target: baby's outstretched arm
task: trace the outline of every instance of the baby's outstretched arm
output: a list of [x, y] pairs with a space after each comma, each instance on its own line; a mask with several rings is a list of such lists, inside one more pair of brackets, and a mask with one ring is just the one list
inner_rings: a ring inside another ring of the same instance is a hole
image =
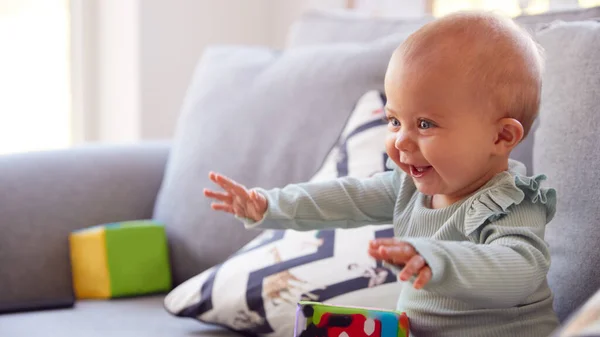
[[247, 228], [292, 229], [302, 231], [319, 229], [350, 228], [371, 224], [383, 224], [392, 222], [394, 210], [396, 203], [397, 193], [400, 189], [396, 172], [389, 171], [379, 173], [367, 178], [343, 177], [328, 180], [289, 184], [281, 188], [275, 188], [268, 190], [261, 188], [254, 189], [266, 198], [268, 206], [263, 221], [255, 222], [242, 218]]
[[[408, 199], [396, 205], [398, 193], [403, 189], [404, 184], [401, 180], [401, 171], [394, 170], [379, 173], [367, 178], [341, 177], [328, 180], [289, 184], [281, 188], [265, 189], [258, 187], [249, 189], [224, 176], [212, 172], [208, 175], [212, 181], [223, 188], [223, 192], [204, 190], [204, 196], [220, 201], [212, 204], [214, 210], [227, 212], [233, 214], [244, 223], [246, 228], [308, 230], [334, 228], [348, 228], [371, 224], [383, 224], [392, 222], [395, 207], [402, 207]], [[413, 184], [405, 188], [414, 188]]]
[[248, 218], [256, 221], [260, 221], [267, 209], [267, 201], [265, 197], [253, 190], [249, 190], [244, 186], [222, 175], [210, 171], [209, 176], [210, 180], [220, 186], [226, 192], [219, 192], [207, 189], [204, 189], [204, 196], [220, 201], [220, 203], [213, 202], [210, 207], [215, 210], [227, 212], [235, 215], [241, 218]]

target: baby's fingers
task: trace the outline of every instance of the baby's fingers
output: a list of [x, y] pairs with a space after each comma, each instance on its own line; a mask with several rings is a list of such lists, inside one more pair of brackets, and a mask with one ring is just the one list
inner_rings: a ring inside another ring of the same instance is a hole
[[412, 276], [417, 274], [426, 264], [424, 258], [419, 255], [415, 255], [407, 262], [402, 270], [398, 276], [400, 280], [405, 281], [411, 278]]
[[413, 247], [408, 243], [400, 241], [396, 241], [395, 244], [387, 246], [379, 246], [378, 251], [380, 257], [384, 260], [390, 260], [393, 264], [402, 265], [406, 264], [411, 258], [417, 254]]
[[221, 211], [233, 214], [235, 214], [233, 207], [231, 205], [220, 203], [213, 203], [212, 202], [211, 207], [214, 210]]
[[370, 241], [370, 247], [377, 249], [381, 246], [393, 246], [397, 245], [401, 241], [396, 238], [378, 238]]
[[231, 204], [232, 202], [232, 198], [231, 194], [227, 193], [212, 191], [213, 190], [204, 189], [204, 195], [207, 197], [212, 198], [218, 200], [227, 204]]
[[380, 253], [379, 249], [375, 248], [369, 247], [368, 252], [369, 255], [373, 258], [377, 260], [385, 260], [385, 259], [381, 253]]
[[417, 278], [413, 284], [414, 289], [421, 289], [430, 281], [432, 277], [432, 273], [430, 267], [426, 266], [419, 271], [419, 273]]
[[222, 175], [210, 171], [209, 176], [210, 180], [222, 187], [225, 190], [229, 192], [245, 199], [248, 198], [248, 194], [245, 188], [231, 179]]
[[[221, 185], [218, 181], [217, 176], [218, 178], [218, 174], [214, 172], [209, 172], [209, 179], [213, 182], [218, 185]], [[224, 186], [220, 186], [222, 187]]]

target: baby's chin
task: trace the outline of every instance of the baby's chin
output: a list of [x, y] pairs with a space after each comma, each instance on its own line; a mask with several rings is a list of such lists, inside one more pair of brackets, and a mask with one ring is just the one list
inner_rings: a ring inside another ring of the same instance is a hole
[[440, 186], [439, 181], [431, 181], [432, 179], [429, 179], [429, 181], [424, 181], [420, 179], [412, 177], [412, 179], [415, 186], [420, 193], [429, 196], [444, 194], [447, 190]]
[[414, 182], [417, 189], [420, 193], [428, 196], [432, 196], [437, 194], [441, 194], [439, 189], [435, 188], [436, 187], [429, 186], [426, 184], [420, 183], [414, 179], [413, 178], [413, 182]]

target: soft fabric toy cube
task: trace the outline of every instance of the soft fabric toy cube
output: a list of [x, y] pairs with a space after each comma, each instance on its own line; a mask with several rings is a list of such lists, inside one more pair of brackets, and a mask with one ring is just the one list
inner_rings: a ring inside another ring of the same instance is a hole
[[333, 305], [315, 302], [305, 301], [298, 302], [294, 337], [337, 337], [341, 336], [350, 337], [409, 337], [409, 319], [405, 313], [386, 310]]
[[163, 292], [170, 290], [172, 283], [165, 230], [163, 225], [149, 220], [132, 221], [100, 225], [72, 232], [69, 237], [73, 284], [75, 296], [79, 299], [103, 299]]

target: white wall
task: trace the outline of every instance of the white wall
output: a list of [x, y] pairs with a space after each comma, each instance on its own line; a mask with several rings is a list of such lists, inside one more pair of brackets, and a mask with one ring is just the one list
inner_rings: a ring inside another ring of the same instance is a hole
[[268, 0], [142, 0], [140, 8], [140, 71], [141, 106], [140, 139], [170, 138], [172, 134], [184, 95], [194, 68], [204, 48], [208, 45], [217, 43], [272, 45], [269, 34], [271, 14]]
[[270, 0], [268, 5], [270, 12], [270, 22], [269, 26], [270, 36], [270, 45], [279, 48], [285, 46], [286, 36], [291, 25], [307, 10], [314, 8], [324, 9], [341, 8], [345, 6], [346, 0]]
[[72, 0], [73, 22], [73, 49], [72, 53], [74, 64], [73, 84], [76, 133], [78, 142], [100, 141], [105, 142], [134, 142], [142, 140], [163, 139], [172, 137], [183, 99], [195, 65], [206, 46], [219, 43], [261, 45], [279, 48], [284, 46], [289, 27], [306, 10], [312, 7], [327, 8], [341, 7], [345, 4], [345, 0], [95, 0]]
[[140, 113], [141, 97], [139, 82], [141, 70], [140, 63], [139, 37], [140, 33], [140, 15], [137, 1], [103, 0], [97, 11], [99, 25], [98, 44], [98, 56], [100, 61], [97, 65], [99, 74], [98, 81], [98, 111], [99, 115], [98, 124], [98, 137], [103, 140], [108, 140], [116, 142], [131, 142], [140, 139], [140, 131], [139, 127], [142, 117]]

